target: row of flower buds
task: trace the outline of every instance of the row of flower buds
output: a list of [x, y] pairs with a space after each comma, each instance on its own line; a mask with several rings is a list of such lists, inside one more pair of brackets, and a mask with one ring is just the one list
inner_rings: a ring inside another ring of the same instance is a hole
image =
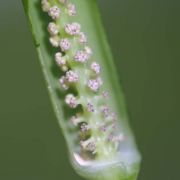
[[[76, 22], [71, 23], [67, 23], [63, 28], [58, 26], [57, 21], [61, 17], [62, 13], [61, 9], [57, 5], [53, 5], [47, 0], [42, 0], [42, 7], [43, 11], [47, 12], [53, 21], [48, 24], [48, 31], [50, 35], [49, 41], [53, 47], [61, 49], [55, 55], [55, 63], [66, 73], [58, 80], [61, 86], [65, 91], [71, 87], [75, 87], [77, 83], [80, 83], [80, 74], [75, 68], [73, 69], [71, 65], [72, 62], [79, 64], [84, 64], [86, 68], [90, 75], [84, 84], [91, 92], [97, 94], [100, 98], [100, 89], [103, 84], [101, 77], [99, 76], [101, 72], [101, 68], [99, 64], [95, 61], [90, 63], [90, 67], [88, 67], [87, 63], [92, 57], [93, 53], [90, 47], [87, 46], [87, 37], [84, 32], [81, 31], [81, 25]], [[90, 113], [95, 113], [96, 111], [100, 111], [102, 115], [103, 122], [96, 123], [98, 131], [102, 132], [107, 132], [109, 127], [109, 134], [106, 140], [112, 142], [121, 141], [123, 138], [122, 134], [117, 136], [113, 135], [111, 131], [116, 127], [116, 118], [114, 114], [115, 113], [111, 113], [109, 107], [105, 105], [98, 107], [91, 102], [87, 101], [84, 110]], [[71, 118], [71, 122], [75, 127], [79, 127], [81, 133], [85, 134], [92, 129], [91, 123], [85, 121], [82, 114], [77, 114]], [[90, 138], [86, 139], [80, 140], [80, 145], [83, 150], [92, 152], [92, 155], [96, 153], [97, 142], [96, 138], [91, 136]], [[65, 97], [65, 103], [71, 108], [75, 108], [82, 103], [81, 99], [72, 94], [67, 94]], [[71, 3], [67, 0], [59, 0], [59, 4], [60, 3], [66, 8], [66, 12], [68, 16], [75, 16], [77, 13], [75, 5]], [[73, 47], [72, 40], [76, 39], [79, 44], [83, 46], [83, 48], [77, 51], [72, 55], [67, 54]], [[101, 100], [107, 99], [109, 97], [108, 92], [102, 92]], [[64, 38], [60, 37], [62, 31], [67, 35]], [[108, 126], [109, 121], [112, 127]]]

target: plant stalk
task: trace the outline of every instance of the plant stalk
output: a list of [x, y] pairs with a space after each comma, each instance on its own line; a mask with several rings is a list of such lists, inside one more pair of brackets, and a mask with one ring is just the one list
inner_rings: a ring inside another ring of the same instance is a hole
[[[70, 157], [70, 161], [78, 174], [89, 180], [136, 180], [139, 169], [140, 160], [140, 156], [135, 143], [134, 137], [128, 123], [128, 118], [123, 94], [120, 85], [110, 48], [107, 42], [106, 36], [103, 28], [96, 0], [72, 0], [70, 1], [76, 5], [78, 15], [72, 18], [68, 18], [62, 15], [62, 18], [57, 20], [57, 24], [61, 28], [64, 23], [69, 23], [76, 22], [80, 23], [83, 30], [88, 36], [88, 45], [93, 48], [93, 56], [98, 62], [103, 70], [101, 74], [104, 82], [103, 87], [111, 93], [110, 98], [108, 101], [109, 105], [114, 109], [118, 117], [118, 122], [120, 125], [120, 131], [123, 131], [125, 136], [125, 141], [120, 144], [119, 148], [110, 149], [113, 145], [106, 143], [104, 136], [106, 135], [102, 135], [96, 130], [96, 121], [98, 122], [102, 119], [94, 118], [90, 118], [89, 123], [95, 127], [91, 129], [93, 136], [103, 137], [103, 142], [97, 149], [98, 154], [96, 159], [89, 161], [89, 156], [87, 159], [87, 153], [84, 161], [82, 157], [75, 158], [79, 149], [78, 143], [74, 141], [78, 136], [78, 131], [75, 135], [69, 129], [69, 120], [73, 113], [75, 112], [64, 107], [64, 93], [60, 91], [58, 79], [60, 75], [60, 69], [55, 66], [54, 61], [54, 53], [56, 52], [50, 45], [48, 40], [49, 36], [47, 30], [47, 26], [51, 19], [41, 11], [41, 0], [23, 0], [24, 7], [33, 36], [36, 48], [49, 93], [56, 116], [66, 141]], [[92, 97], [92, 93], [87, 93], [86, 88], [77, 85], [76, 90], [83, 99], [83, 100], [88, 97]], [[79, 70], [81, 78], [87, 79], [84, 69], [85, 67], [74, 65], [74, 63], [70, 62], [71, 69]], [[61, 8], [64, 13], [67, 9], [63, 9], [63, 6], [59, 5], [59, 0], [49, 0], [50, 4], [56, 5]], [[111, 153], [106, 153], [107, 148], [109, 148]], [[61, 35], [66, 36], [61, 29]], [[69, 57], [71, 57], [71, 53], [68, 53]], [[72, 47], [76, 49], [77, 45]], [[84, 106], [82, 111], [85, 111]], [[71, 49], [73, 53], [75, 50]]]

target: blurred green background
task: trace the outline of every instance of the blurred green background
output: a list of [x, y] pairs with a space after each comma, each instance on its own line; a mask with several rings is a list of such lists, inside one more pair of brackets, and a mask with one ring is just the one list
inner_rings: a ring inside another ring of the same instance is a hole
[[[126, 97], [130, 118], [130, 122], [135, 134], [143, 159], [139, 180], [176, 180], [180, 179], [180, 97], [179, 72], [180, 64], [180, 1], [176, 0], [111, 0], [98, 0], [109, 40], [116, 62], [121, 81]], [[20, 0], [1, 0], [0, 9], [0, 117], [0, 180], [82, 180], [74, 172], [69, 164], [64, 141], [61, 134], [54, 114], [49, 99], [36, 53], [33, 44], [31, 35], [29, 31]]]

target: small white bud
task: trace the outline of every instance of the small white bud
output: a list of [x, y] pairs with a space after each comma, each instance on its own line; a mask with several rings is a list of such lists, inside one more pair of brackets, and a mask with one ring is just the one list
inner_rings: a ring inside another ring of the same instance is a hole
[[67, 71], [68, 69], [67, 65], [65, 64], [67, 64], [66, 59], [66, 57], [63, 57], [61, 52], [57, 52], [55, 55], [55, 60], [57, 64], [57, 65], [61, 67], [62, 71]]
[[57, 25], [53, 22], [50, 22], [48, 26], [48, 30], [51, 35], [54, 36], [58, 34], [59, 33]]
[[60, 17], [61, 11], [57, 6], [53, 6], [49, 9], [48, 13], [49, 15], [52, 19], [58, 19]]
[[59, 40], [57, 36], [53, 36], [49, 38], [49, 40], [50, 42], [53, 47], [58, 47], [59, 45]]
[[64, 65], [64, 66], [61, 67], [62, 71], [66, 72], [68, 69], [68, 67]]
[[85, 51], [89, 56], [92, 55], [92, 49], [90, 47], [86, 46], [84, 48]]
[[77, 115], [73, 116], [72, 116], [70, 120], [71, 121], [73, 125], [77, 126], [78, 124], [82, 122], [82, 118]]
[[60, 40], [60, 44], [59, 44], [62, 51], [66, 51], [70, 49], [71, 47], [71, 45], [68, 39], [66, 38]]
[[57, 64], [60, 66], [66, 65], [66, 61], [64, 57], [63, 57], [61, 52], [57, 52], [55, 55], [55, 59]]
[[99, 64], [95, 62], [94, 61], [91, 65], [91, 69], [97, 74], [99, 74], [101, 70], [101, 68]]
[[80, 32], [79, 35], [79, 42], [82, 43], [87, 43], [87, 36], [82, 32]]
[[75, 5], [70, 3], [70, 5], [69, 3], [67, 7], [68, 13], [68, 15], [71, 16], [75, 16], [77, 12], [76, 13], [76, 9]]
[[50, 5], [48, 1], [47, 0], [43, 0], [41, 1], [42, 9], [44, 12], [48, 12], [50, 8]]
[[76, 108], [78, 104], [78, 102], [75, 96], [71, 94], [67, 94], [69, 95], [66, 95], [65, 99], [65, 103], [70, 107], [72, 108]]
[[59, 82], [61, 86], [64, 90], [67, 90], [69, 88], [66, 83], [66, 79], [65, 76], [62, 76], [59, 80]]

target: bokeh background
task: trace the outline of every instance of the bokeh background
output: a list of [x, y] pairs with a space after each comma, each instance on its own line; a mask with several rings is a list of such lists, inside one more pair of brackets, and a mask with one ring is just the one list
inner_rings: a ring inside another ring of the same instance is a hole
[[[131, 126], [135, 133], [139, 148], [143, 157], [142, 165], [139, 180], [176, 180], [180, 179], [180, 90], [180, 23], [180, 1], [176, 0], [99, 0], [100, 7], [104, 23], [112, 50], [115, 58], [120, 78], [126, 97], [130, 119]], [[0, 180], [82, 180], [79, 176], [75, 174], [68, 162], [68, 160], [65, 144], [52, 109], [45, 85], [41, 70], [33, 44], [31, 35], [29, 31], [20, 0], [0, 0], [0, 113]]]

